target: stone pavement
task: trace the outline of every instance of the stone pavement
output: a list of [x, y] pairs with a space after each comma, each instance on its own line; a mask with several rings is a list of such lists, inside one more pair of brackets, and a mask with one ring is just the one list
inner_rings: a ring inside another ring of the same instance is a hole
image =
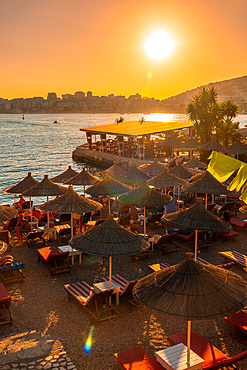
[[76, 370], [75, 366], [64, 349], [62, 343], [58, 340], [53, 340], [46, 336], [41, 336], [41, 334], [35, 331], [30, 331], [30, 332], [14, 334], [8, 337], [0, 338], [0, 370], [7, 370], [47, 369], [56, 370]]

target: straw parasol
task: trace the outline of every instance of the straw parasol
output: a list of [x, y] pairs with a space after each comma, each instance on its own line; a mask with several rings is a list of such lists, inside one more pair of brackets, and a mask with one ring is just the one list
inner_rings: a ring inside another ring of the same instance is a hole
[[99, 178], [92, 175], [87, 171], [86, 171], [84, 167], [83, 167], [81, 172], [70, 178], [66, 181], [64, 181], [64, 184], [76, 185], [80, 185], [84, 187], [84, 196], [85, 194], [85, 186], [87, 185], [91, 185], [95, 184], [101, 180]]
[[208, 166], [206, 164], [200, 161], [194, 157], [194, 158], [191, 159], [187, 162], [183, 164], [183, 167], [186, 169], [190, 169], [190, 168], [194, 169], [195, 168], [204, 169]]
[[119, 180], [120, 181], [126, 184], [130, 185], [134, 184], [135, 185], [141, 185], [144, 179], [145, 180], [149, 180], [150, 178], [150, 176], [140, 170], [136, 167], [133, 167], [127, 171]]
[[172, 200], [171, 196], [167, 195], [168, 194], [163, 194], [152, 189], [151, 190], [144, 181], [142, 185], [139, 187], [130, 191], [129, 192], [118, 197], [118, 201], [123, 204], [130, 205], [134, 205], [138, 207], [144, 207], [144, 235], [146, 235], [146, 216], [145, 211], [147, 206], [151, 206], [153, 207], [167, 204]]
[[177, 138], [173, 136], [170, 136], [172, 137], [165, 139], [167, 140], [161, 141], [157, 144], [159, 145], [157, 146], [168, 147], [182, 147], [183, 143]]
[[198, 148], [198, 149], [202, 149], [208, 151], [218, 151], [223, 153], [227, 153], [228, 151], [228, 149], [218, 142], [214, 140], [212, 140], [204, 144], [201, 144]]
[[121, 176], [124, 176], [126, 172], [115, 162], [114, 163], [112, 166], [105, 170], [100, 173], [103, 175], [108, 175], [115, 179], [119, 180]]
[[225, 194], [230, 194], [231, 192], [221, 183], [207, 171], [203, 171], [205, 172], [202, 174], [196, 175], [199, 179], [188, 185], [184, 185], [182, 188], [184, 191], [196, 193], [202, 193], [206, 195], [206, 209], [207, 207], [207, 194], [212, 194], [216, 195]]
[[143, 172], [152, 177], [156, 176], [162, 172], [165, 167], [165, 166], [159, 163], [158, 163], [156, 159], [154, 159], [154, 160], [151, 164], [139, 166], [138, 168]]
[[186, 180], [191, 178], [192, 174], [192, 173], [185, 168], [180, 164], [178, 164], [178, 165], [174, 167], [170, 170], [168, 171], [172, 174], [180, 178], [185, 179], [186, 179]]
[[182, 148], [187, 149], [197, 149], [199, 146], [200, 145], [198, 141], [193, 138], [189, 138], [188, 140], [183, 143], [182, 144]]
[[7, 221], [13, 217], [14, 217], [18, 214], [18, 210], [14, 209], [16, 208], [10, 208], [12, 207], [0, 205], [0, 223], [2, 226], [4, 222]]
[[229, 153], [234, 154], [238, 155], [237, 156], [237, 160], [238, 158], [238, 156], [242, 154], [247, 154], [247, 146], [242, 143], [243, 142], [238, 141], [236, 142], [227, 148], [229, 152]]
[[127, 230], [120, 225], [113, 219], [113, 215], [109, 215], [109, 218], [101, 224], [87, 231], [83, 234], [76, 235], [69, 243], [71, 247], [86, 253], [100, 256], [109, 257], [109, 288], [111, 287], [112, 265], [112, 256], [134, 255], [143, 252], [149, 248], [149, 244], [146, 239]]
[[78, 172], [72, 169], [71, 166], [68, 166], [68, 169], [59, 175], [52, 178], [51, 177], [51, 181], [55, 182], [56, 183], [63, 183], [73, 177], [78, 174]]
[[151, 185], [155, 187], [156, 188], [164, 189], [166, 194], [166, 188], [169, 187], [174, 186], [178, 186], [180, 190], [180, 186], [182, 185], [185, 185], [189, 183], [187, 181], [176, 176], [172, 174], [166, 169], [164, 169], [163, 172], [149, 180], [146, 184]]
[[161, 312], [188, 321], [187, 342], [187, 364], [190, 365], [190, 348], [191, 320], [197, 320], [210, 319], [219, 316], [227, 316], [243, 308], [247, 303], [247, 283], [243, 278], [236, 274], [227, 270], [211, 265], [204, 265], [193, 260], [193, 253], [186, 253], [186, 259], [182, 262], [178, 264], [151, 274], [143, 278], [137, 282], [133, 290], [133, 294], [135, 299], [144, 305]]
[[89, 199], [76, 193], [73, 189], [73, 185], [69, 185], [67, 191], [62, 195], [54, 199], [43, 204], [38, 207], [42, 210], [60, 213], [66, 213], [71, 214], [71, 237], [73, 237], [73, 218], [72, 214], [74, 213], [79, 214], [83, 214], [87, 212], [94, 212], [102, 208], [102, 204], [98, 202]]
[[167, 223], [171, 224], [175, 226], [186, 228], [195, 229], [195, 260], [197, 257], [197, 230], [208, 230], [216, 232], [227, 232], [232, 229], [230, 225], [215, 215], [211, 213], [204, 207], [202, 203], [197, 202], [190, 207], [190, 208], [180, 211], [172, 213], [162, 216], [161, 221]]
[[[48, 177], [48, 175], [44, 175], [44, 176], [43, 180], [24, 192], [23, 193], [24, 196], [47, 196], [47, 202], [49, 196], [59, 196], [65, 193], [67, 189], [68, 188], [63, 187], [52, 182]], [[49, 211], [47, 214], [47, 222], [49, 226]]]

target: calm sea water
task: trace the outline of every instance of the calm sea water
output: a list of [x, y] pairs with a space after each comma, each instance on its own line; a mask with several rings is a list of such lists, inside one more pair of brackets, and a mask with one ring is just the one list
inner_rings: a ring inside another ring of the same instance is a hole
[[[54, 177], [67, 169], [70, 164], [74, 170], [79, 171], [85, 166], [92, 173], [96, 173], [97, 169], [84, 163], [77, 163], [72, 160], [72, 152], [77, 146], [86, 142], [86, 135], [79, 129], [84, 127], [97, 125], [114, 123], [119, 114], [113, 114], [26, 114], [24, 121], [21, 114], [8, 115], [4, 114], [0, 115], [0, 141], [1, 145], [0, 170], [0, 191], [8, 186], [16, 184], [20, 181], [31, 171], [33, 177], [40, 181], [43, 179], [44, 174]], [[0, 192], [0, 204], [13, 203], [13, 195], [7, 195]], [[162, 114], [164, 120], [169, 121], [181, 119], [186, 120], [185, 115], [178, 115]], [[126, 121], [138, 119], [143, 115], [135, 114], [124, 114], [123, 116]], [[247, 122], [247, 115], [240, 115], [237, 120], [241, 123], [239, 127], [243, 127]], [[33, 200], [35, 204], [42, 204], [47, 199], [38, 197]], [[75, 190], [82, 194], [82, 187], [75, 187]], [[60, 122], [62, 123], [54, 123], [54, 121]]]

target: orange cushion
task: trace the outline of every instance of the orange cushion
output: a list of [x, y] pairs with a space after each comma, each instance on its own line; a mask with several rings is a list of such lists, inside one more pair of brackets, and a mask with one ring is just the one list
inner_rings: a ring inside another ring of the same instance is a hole
[[115, 353], [114, 356], [116, 360], [123, 369], [130, 370], [164, 370], [164, 368], [145, 350], [142, 346], [138, 346], [119, 353]]
[[225, 321], [231, 325], [232, 325], [240, 329], [245, 330], [246, 330], [247, 333], [247, 312], [240, 311], [236, 313], [227, 317], [225, 317]]

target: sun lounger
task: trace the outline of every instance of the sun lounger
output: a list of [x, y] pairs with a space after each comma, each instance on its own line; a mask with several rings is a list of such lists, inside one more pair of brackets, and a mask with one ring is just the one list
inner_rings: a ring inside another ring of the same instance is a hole
[[[227, 263], [216, 265], [218, 267], [227, 269], [227, 270], [231, 268], [234, 264], [234, 262], [230, 262], [228, 263]], [[213, 265], [213, 264], [197, 256], [197, 262], [199, 262], [203, 264], [209, 265]]]
[[24, 263], [18, 263], [11, 255], [7, 254], [0, 256], [0, 278], [1, 282], [6, 283], [4, 284], [23, 282], [25, 278], [24, 273], [23, 275], [22, 269], [24, 269], [25, 265]]
[[231, 326], [233, 330], [233, 336], [235, 336], [236, 329], [241, 331], [245, 334], [247, 334], [247, 312], [241, 311], [238, 312], [232, 315], [223, 318], [227, 322], [227, 324]]
[[235, 237], [239, 235], [239, 233], [235, 231], [231, 230], [231, 231], [223, 233], [219, 233], [219, 238], [220, 236], [223, 240], [224, 241], [230, 240], [235, 238]]
[[218, 253], [226, 259], [229, 259], [239, 264], [245, 268], [247, 267], [247, 256], [236, 251], [228, 251], [224, 252], [220, 252]]
[[9, 324], [9, 323], [12, 324], [13, 320], [10, 308], [11, 298], [12, 297], [8, 296], [5, 288], [3, 283], [0, 283], [0, 325]]
[[162, 225], [161, 220], [162, 215], [163, 217], [163, 213], [156, 213], [149, 215], [147, 220], [147, 224], [152, 230], [155, 227], [160, 227]]
[[164, 370], [164, 368], [145, 350], [142, 346], [138, 346], [138, 347], [128, 349], [128, 350], [114, 354], [114, 356], [116, 360], [122, 369], [129, 370]]
[[162, 269], [170, 267], [171, 266], [167, 263], [163, 262], [164, 263], [159, 263], [151, 265], [148, 266], [151, 271], [154, 272], [160, 271]]
[[39, 241], [38, 240], [45, 244], [45, 240], [43, 239], [44, 231], [37, 230], [35, 231], [31, 231], [27, 233], [23, 233], [23, 236], [28, 245], [29, 249], [33, 242]]
[[177, 233], [173, 233], [171, 234], [166, 234], [161, 236], [157, 241], [155, 245], [155, 247], [159, 248], [162, 252], [163, 255], [169, 254], [175, 252], [180, 248], [174, 241], [177, 235]]
[[[202, 369], [207, 370], [212, 370], [221, 369], [225, 366], [226, 367], [232, 365], [236, 365], [238, 361], [247, 358], [247, 351], [242, 352], [236, 355], [229, 358], [209, 342], [194, 331], [191, 331], [191, 350], [204, 359], [204, 363], [202, 365]], [[173, 345], [180, 343], [187, 345], [187, 331], [185, 331], [180, 333], [172, 335], [168, 337], [168, 341]]]
[[[119, 286], [120, 288], [120, 297], [127, 301], [129, 305], [130, 312], [132, 312], [134, 308], [135, 309], [142, 307], [142, 305], [139, 305], [132, 295], [133, 288], [137, 281], [138, 280], [130, 281], [118, 274], [112, 276], [112, 282]], [[100, 280], [104, 281], [109, 281], [109, 277], [105, 277]]]
[[7, 244], [11, 249], [10, 241], [11, 235], [9, 231], [7, 230], [0, 230], [0, 241], [1, 241]]
[[230, 218], [230, 224], [233, 226], [240, 228], [245, 228], [247, 227], [247, 223], [246, 221], [242, 221], [234, 218]]
[[67, 252], [58, 252], [58, 250], [53, 246], [49, 247], [46, 247], [38, 249], [37, 250], [39, 257], [39, 261], [42, 259], [47, 265], [50, 270], [51, 275], [62, 274], [60, 273], [70, 272], [71, 267], [67, 262], [68, 254], [69, 256], [69, 251]]
[[81, 281], [76, 283], [64, 285], [64, 287], [68, 294], [68, 300], [72, 296], [80, 303], [90, 316], [90, 320], [91, 326], [94, 322], [96, 323], [110, 319], [118, 316], [119, 313], [113, 308], [109, 305], [109, 299], [113, 292], [113, 289], [98, 293], [94, 292], [92, 287], [85, 281]]

